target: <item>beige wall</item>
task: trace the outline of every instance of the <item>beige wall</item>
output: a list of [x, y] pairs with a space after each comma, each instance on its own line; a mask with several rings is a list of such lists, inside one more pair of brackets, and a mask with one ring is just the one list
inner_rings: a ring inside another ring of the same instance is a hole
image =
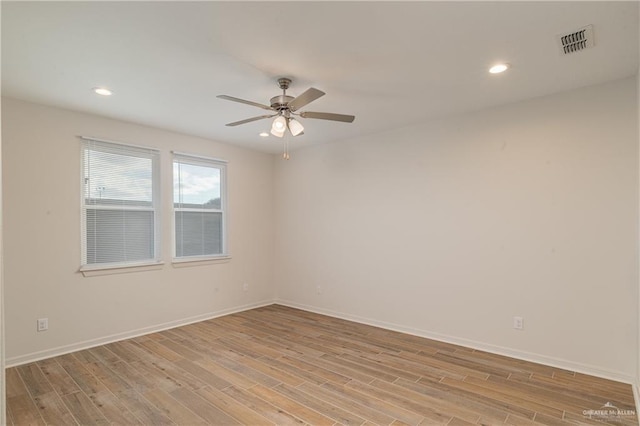
[[[635, 77], [386, 133], [294, 151], [290, 162], [276, 162], [276, 280], [279, 299], [291, 305], [575, 369], [635, 382], [638, 354], [638, 110]], [[512, 329], [512, 316], [524, 316], [524, 331]]]
[[[2, 158], [3, 162], [6, 338], [7, 362], [11, 364], [162, 327], [272, 301], [274, 289], [272, 280], [273, 252], [273, 165], [272, 156], [202, 139], [108, 119], [9, 99], [2, 99]], [[78, 271], [80, 260], [80, 135], [157, 148], [161, 150], [162, 192], [162, 229], [164, 266], [161, 270], [84, 278]], [[171, 150], [219, 158], [228, 160], [229, 202], [229, 248], [233, 258], [227, 263], [177, 268], [171, 265]], [[36, 318], [49, 318], [49, 331], [36, 333]], [[249, 290], [244, 293], [242, 283], [249, 283]]]

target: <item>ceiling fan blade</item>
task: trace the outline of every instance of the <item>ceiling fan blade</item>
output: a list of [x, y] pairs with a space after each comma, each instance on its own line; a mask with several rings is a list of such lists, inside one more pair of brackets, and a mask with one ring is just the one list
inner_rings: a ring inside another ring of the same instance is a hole
[[295, 111], [300, 108], [319, 98], [326, 93], [314, 88], [310, 88], [304, 92], [300, 95], [288, 103], [287, 105], [291, 111]]
[[337, 114], [333, 113], [315, 112], [305, 111], [307, 112], [301, 112], [300, 116], [304, 118], [320, 119], [327, 120], [337, 121], [350, 123], [354, 121], [355, 116], [351, 115]]
[[269, 106], [258, 103], [251, 101], [245, 100], [238, 98], [233, 97], [226, 95], [217, 95], [217, 98], [241, 103], [257, 107], [268, 110], [273, 110], [273, 108]]
[[250, 118], [243, 120], [230, 123], [226, 124], [226, 126], [236, 126], [240, 125], [259, 120], [276, 116], [278, 114], [275, 114], [271, 115], [264, 115]]

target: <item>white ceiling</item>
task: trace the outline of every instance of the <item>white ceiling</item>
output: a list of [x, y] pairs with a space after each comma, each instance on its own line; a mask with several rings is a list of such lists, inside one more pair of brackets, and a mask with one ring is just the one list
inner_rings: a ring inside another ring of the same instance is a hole
[[[354, 124], [305, 119], [305, 134], [291, 141], [293, 148], [383, 131], [443, 116], [494, 106], [634, 75], [638, 72], [639, 2], [176, 2], [2, 2], [2, 95], [163, 128], [269, 152], [281, 150], [281, 139], [259, 137], [258, 132], [270, 129], [270, 119], [227, 128], [226, 123], [264, 114], [262, 109], [217, 99], [218, 93], [268, 104], [271, 97], [280, 93], [275, 80], [282, 75], [294, 79], [288, 94], [295, 96], [312, 86], [328, 93], [302, 110], [356, 114]], [[596, 47], [567, 56], [560, 55], [556, 36], [593, 23]], [[502, 76], [487, 74], [489, 65], [502, 61], [510, 62], [512, 68]], [[96, 86], [107, 86], [115, 92], [112, 97], [99, 97], [90, 90]]]

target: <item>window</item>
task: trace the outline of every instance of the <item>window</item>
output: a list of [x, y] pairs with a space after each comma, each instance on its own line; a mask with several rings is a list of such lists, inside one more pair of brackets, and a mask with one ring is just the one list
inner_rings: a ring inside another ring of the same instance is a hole
[[82, 222], [83, 247], [82, 254], [82, 266], [89, 267], [98, 265], [112, 267], [159, 262], [159, 252], [158, 166], [159, 151], [93, 140], [84, 139], [82, 150], [82, 191], [83, 195]]
[[222, 161], [174, 153], [173, 168], [174, 238], [174, 255], [176, 259], [189, 259], [223, 257], [227, 255], [226, 240], [226, 163]]

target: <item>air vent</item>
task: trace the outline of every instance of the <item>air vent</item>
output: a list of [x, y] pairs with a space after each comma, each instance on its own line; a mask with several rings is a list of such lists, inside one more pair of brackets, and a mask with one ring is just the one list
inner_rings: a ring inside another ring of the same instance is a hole
[[593, 33], [593, 28], [592, 24], [570, 33], [558, 36], [558, 40], [560, 45], [561, 53], [565, 55], [577, 52], [594, 46]]

